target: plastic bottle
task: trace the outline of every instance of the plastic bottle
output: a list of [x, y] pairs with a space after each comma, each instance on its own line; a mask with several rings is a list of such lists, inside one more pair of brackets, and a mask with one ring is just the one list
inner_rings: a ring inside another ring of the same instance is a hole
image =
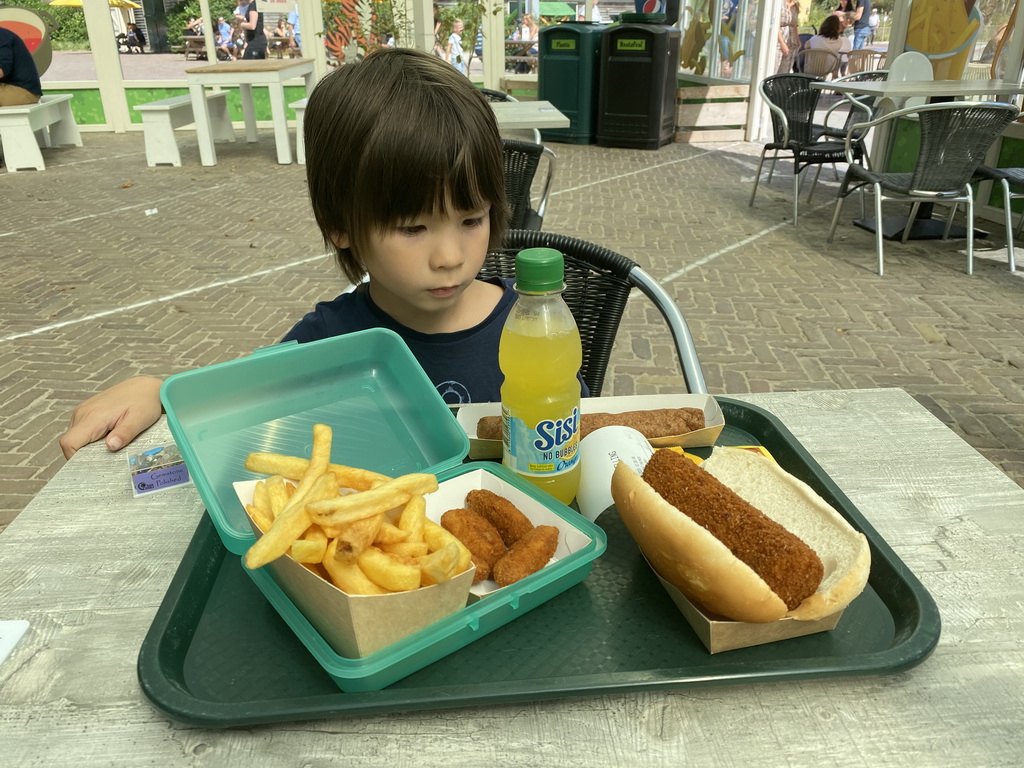
[[519, 295], [503, 329], [499, 347], [499, 363], [505, 378], [501, 390], [503, 426], [503, 464], [567, 505], [575, 498], [579, 483], [579, 411], [581, 390], [578, 375], [582, 361], [581, 339], [574, 318], [561, 296], [564, 285], [564, 263], [562, 254], [551, 248], [534, 248], [521, 251], [516, 258], [516, 290]]

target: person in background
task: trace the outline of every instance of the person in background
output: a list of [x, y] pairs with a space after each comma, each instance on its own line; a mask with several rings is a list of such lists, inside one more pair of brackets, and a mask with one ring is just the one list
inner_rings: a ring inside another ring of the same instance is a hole
[[784, 0], [780, 13], [778, 37], [778, 48], [776, 56], [776, 74], [789, 73], [793, 71], [794, 58], [801, 45], [799, 33], [799, 19], [800, 7], [797, 0]]
[[[812, 36], [806, 43], [805, 48], [811, 50], [828, 50], [840, 57], [851, 49], [849, 39], [841, 36], [843, 23], [837, 15], [830, 15], [823, 20], [816, 35]], [[839, 74], [842, 65], [838, 64], [832, 74], [835, 79]]]
[[10, 30], [0, 26], [0, 106], [14, 106], [37, 103], [41, 99], [42, 91], [38, 70], [30, 52], [21, 38]]
[[871, 0], [857, 0], [853, 10], [854, 18], [853, 30], [854, 28], [852, 47], [855, 51], [864, 48], [870, 34], [870, 17], [872, 9]]
[[[471, 82], [429, 52], [388, 47], [327, 74], [309, 96], [305, 117], [306, 173], [310, 202], [320, 231], [349, 282], [358, 287], [323, 302], [290, 329], [283, 339], [305, 343], [376, 327], [390, 328], [403, 338], [437, 389], [462, 403], [499, 401], [502, 376], [498, 363], [498, 343], [505, 320], [516, 298], [511, 280], [476, 279], [488, 251], [502, 244], [508, 221], [501, 139], [491, 107]], [[121, 382], [78, 405], [59, 444], [68, 459], [85, 444], [101, 440], [115, 452], [160, 418], [159, 378], [135, 377]]]
[[441, 24], [440, 9], [436, 2], [433, 7], [434, 41], [434, 46], [433, 51], [434, 55], [440, 58], [445, 58], [445, 54], [441, 44], [440, 34]]
[[270, 42], [270, 50], [277, 53], [283, 58], [284, 51], [290, 47], [290, 43], [287, 41], [288, 31], [285, 18], [283, 15], [278, 18], [277, 26], [272, 31], [270, 36], [276, 38], [284, 38]]
[[448, 38], [446, 50], [446, 60], [460, 72], [465, 74], [466, 70], [461, 35], [464, 28], [464, 23], [460, 18], [455, 18], [452, 23], [452, 32]]
[[868, 40], [869, 44], [874, 44], [880, 22], [880, 16], [877, 8], [872, 8], [868, 21], [869, 29], [869, 35]]
[[217, 38], [216, 42], [218, 54], [223, 56], [225, 60], [235, 60], [234, 45], [232, 29], [223, 16], [218, 17], [217, 28]]
[[268, 41], [264, 29], [263, 14], [257, 10], [257, 0], [251, 0], [249, 3], [236, 9], [238, 19], [240, 28], [244, 31], [246, 43], [244, 52], [242, 56], [243, 59], [265, 59]]
[[127, 29], [126, 42], [130, 52], [137, 53], [143, 53], [143, 48], [146, 42], [144, 34], [134, 23], [127, 23]]
[[295, 4], [292, 11], [288, 12], [287, 23], [290, 35], [290, 45], [294, 52], [301, 54], [301, 41], [300, 20], [297, 3]]

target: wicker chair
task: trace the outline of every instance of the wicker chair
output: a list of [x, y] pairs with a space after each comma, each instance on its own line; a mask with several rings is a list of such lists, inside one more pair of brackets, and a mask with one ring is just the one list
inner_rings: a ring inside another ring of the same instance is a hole
[[[759, 90], [770, 109], [773, 129], [773, 140], [763, 146], [749, 205], [754, 203], [766, 154], [770, 150], [775, 150], [768, 178], [770, 184], [780, 151], [792, 153], [794, 162], [793, 199], [793, 224], [798, 223], [800, 185], [802, 180], [801, 173], [807, 166], [847, 162], [844, 142], [832, 139], [818, 140], [814, 133], [814, 118], [821, 91], [810, 86], [822, 79], [804, 74], [782, 74], [767, 77], [759, 84]], [[860, 161], [863, 149], [858, 143], [854, 148], [854, 158]]]
[[[519, 102], [514, 97], [501, 91], [485, 88], [479, 89], [489, 102]], [[529, 129], [529, 133], [533, 136], [533, 141], [538, 144], [542, 143], [542, 137], [539, 129]], [[510, 137], [515, 138], [526, 131], [510, 132]]]
[[544, 232], [513, 230], [506, 237], [506, 249], [489, 253], [480, 274], [484, 277], [514, 277], [515, 254], [525, 247], [550, 247], [558, 250], [565, 255], [565, 291], [563, 295], [573, 314], [580, 331], [583, 351], [582, 377], [594, 397], [600, 395], [619, 324], [632, 288], [639, 288], [657, 307], [668, 324], [673, 336], [688, 392], [706, 394], [707, 390], [692, 338], [685, 320], [674, 302], [657, 281], [633, 261], [601, 246], [572, 237]]
[[[1011, 203], [1013, 199], [1024, 197], [1024, 192], [1014, 192], [1012, 187], [1024, 187], [1024, 168], [996, 168], [980, 165], [975, 172], [975, 180], [989, 180], [999, 183], [1003, 191], [1005, 224], [1009, 268], [1011, 272], [1016, 271], [1014, 248], [1014, 232]], [[1017, 227], [1017, 235], [1024, 224], [1024, 216], [1022, 216]]]
[[840, 67], [840, 59], [838, 55], [830, 50], [820, 49], [802, 49], [796, 53], [794, 60], [795, 68], [801, 73], [821, 78], [837, 75]]
[[[847, 136], [845, 144], [850, 163], [838, 194], [828, 241], [832, 242], [844, 201], [853, 191], [871, 186], [875, 194], [875, 226], [878, 274], [883, 275], [883, 250], [882, 201], [912, 202], [911, 213], [902, 238], [906, 243], [921, 204], [938, 202], [965, 203], [967, 210], [967, 274], [973, 274], [973, 196], [970, 181], [990, 148], [1006, 126], [1018, 116], [1020, 110], [1009, 104], [969, 102], [952, 102], [905, 108], [892, 112], [859, 127], [879, 126], [879, 130], [888, 130], [896, 120], [916, 117], [920, 126], [920, 147], [914, 169], [910, 172], [873, 171], [860, 164], [854, 157], [857, 142], [852, 130]], [[948, 238], [955, 206], [947, 219], [943, 239]]]
[[[541, 229], [552, 185], [555, 166], [555, 154], [548, 148], [536, 143], [502, 138], [505, 182], [505, 189], [511, 211], [509, 228], [537, 230]], [[531, 193], [533, 183], [544, 157], [546, 169], [543, 185], [536, 208], [532, 208]]]

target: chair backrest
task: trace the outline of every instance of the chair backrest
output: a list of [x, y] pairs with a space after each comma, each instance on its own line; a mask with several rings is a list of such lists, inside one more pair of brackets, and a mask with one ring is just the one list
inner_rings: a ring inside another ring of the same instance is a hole
[[847, 58], [848, 62], [847, 73], [852, 74], [875, 70], [880, 66], [885, 55], [884, 53], [870, 49], [858, 49], [847, 52]]
[[983, 102], [951, 102], [906, 109], [891, 113], [885, 117], [896, 119], [904, 114], [916, 113], [920, 127], [920, 147], [910, 186], [911, 190], [938, 193], [956, 192], [963, 189], [985, 158], [986, 154], [1007, 125], [1017, 118], [1019, 111], [1014, 105]]
[[[503, 149], [503, 162], [506, 194], [511, 211], [509, 227], [513, 229], [540, 229], [541, 227], [552, 185], [555, 166], [555, 154], [549, 149], [536, 143], [511, 139], [502, 139]], [[544, 180], [536, 208], [533, 207], [531, 193], [542, 158], [546, 158]]]
[[804, 74], [825, 78], [837, 72], [840, 64], [839, 58], [834, 52], [823, 49], [804, 49], [797, 52], [795, 61], [800, 72]]
[[[930, 60], [922, 53], [915, 51], [905, 51], [894, 59], [889, 68], [889, 80], [895, 82], [918, 81], [928, 81], [934, 79], [933, 68]], [[915, 107], [923, 105], [928, 101], [926, 97], [913, 97], [904, 100], [900, 107]]]
[[485, 88], [480, 88], [480, 90], [487, 99], [492, 102], [516, 102], [519, 101], [512, 96], [501, 91]]
[[506, 236], [505, 249], [488, 253], [480, 276], [514, 278], [515, 254], [524, 248], [547, 247], [559, 250], [565, 257], [565, 290], [563, 294], [580, 330], [583, 353], [581, 375], [593, 396], [600, 395], [617, 332], [632, 288], [637, 287], [655, 303], [671, 329], [688, 391], [704, 394], [707, 390], [690, 333], [679, 309], [658, 282], [631, 260], [606, 248], [573, 237], [545, 232], [513, 230]]
[[[831, 106], [826, 114], [824, 125], [824, 135], [836, 137], [845, 137], [849, 130], [854, 124], [868, 121], [872, 119], [877, 97], [866, 95], [845, 95], [842, 100], [837, 102]], [[888, 70], [869, 70], [838, 78], [833, 82], [856, 82], [883, 81], [887, 79]], [[853, 100], [865, 107], [868, 112], [849, 106], [846, 112], [846, 117], [842, 125], [833, 125], [830, 119], [833, 112], [842, 107], [847, 107]]]
[[811, 83], [820, 82], [821, 78], [805, 74], [786, 74], [769, 76], [759, 84], [759, 90], [769, 107], [773, 124], [774, 142], [784, 144], [791, 142], [806, 143], [813, 141], [813, 120], [820, 96], [820, 91], [811, 88]]

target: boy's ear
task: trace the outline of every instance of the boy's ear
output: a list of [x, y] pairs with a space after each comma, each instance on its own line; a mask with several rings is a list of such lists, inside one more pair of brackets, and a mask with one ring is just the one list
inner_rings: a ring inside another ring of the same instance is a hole
[[336, 247], [340, 249], [349, 249], [351, 246], [351, 242], [349, 236], [344, 232], [337, 232], [331, 235], [331, 240]]

